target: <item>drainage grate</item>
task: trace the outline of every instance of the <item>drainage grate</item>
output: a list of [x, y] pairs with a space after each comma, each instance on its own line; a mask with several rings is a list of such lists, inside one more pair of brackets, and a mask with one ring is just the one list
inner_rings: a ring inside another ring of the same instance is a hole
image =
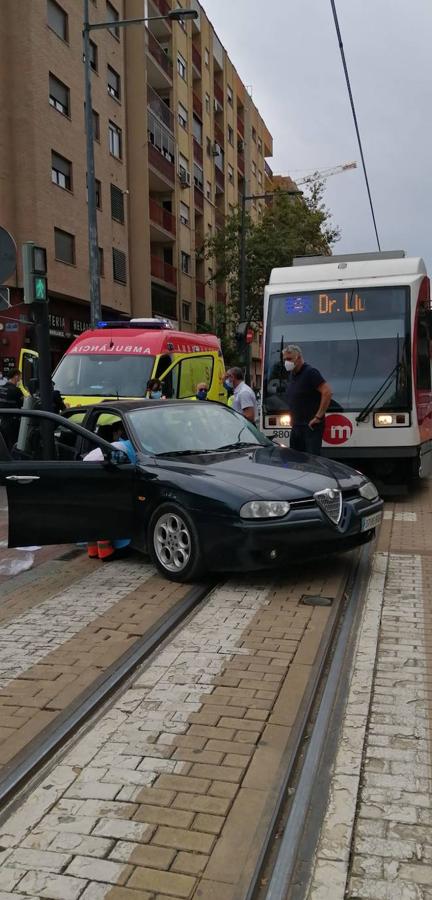
[[302, 605], [311, 606], [322, 606], [326, 607], [331, 606], [333, 602], [333, 598], [321, 596], [322, 595], [308, 595], [306, 594], [301, 596], [300, 602]]

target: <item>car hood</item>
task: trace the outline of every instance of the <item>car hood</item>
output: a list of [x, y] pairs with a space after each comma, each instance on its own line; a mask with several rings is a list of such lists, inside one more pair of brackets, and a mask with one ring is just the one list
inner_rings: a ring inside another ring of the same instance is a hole
[[158, 466], [180, 473], [199, 476], [220, 482], [235, 489], [239, 492], [251, 494], [262, 499], [303, 499], [311, 496], [317, 491], [327, 488], [354, 489], [360, 485], [362, 478], [353, 470], [334, 461], [297, 452], [282, 447], [259, 447], [241, 450], [205, 454], [199, 454], [182, 459], [173, 457], [158, 460]]

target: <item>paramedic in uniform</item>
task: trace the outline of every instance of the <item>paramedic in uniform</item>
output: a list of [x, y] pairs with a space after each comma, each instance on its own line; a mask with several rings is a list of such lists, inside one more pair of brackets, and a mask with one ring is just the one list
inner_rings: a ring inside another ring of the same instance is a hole
[[284, 366], [289, 375], [286, 391], [288, 406], [293, 421], [290, 442], [291, 449], [318, 455], [320, 454], [325, 420], [325, 414], [331, 402], [332, 392], [330, 385], [326, 382], [320, 372], [304, 361], [301, 348], [293, 344], [289, 344], [283, 352]]

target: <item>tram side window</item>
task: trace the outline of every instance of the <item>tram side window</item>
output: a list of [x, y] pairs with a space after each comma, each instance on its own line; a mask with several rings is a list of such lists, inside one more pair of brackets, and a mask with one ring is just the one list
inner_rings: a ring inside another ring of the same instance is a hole
[[431, 373], [430, 342], [429, 334], [427, 326], [425, 322], [419, 319], [417, 329], [417, 385], [418, 389], [430, 391], [432, 386]]

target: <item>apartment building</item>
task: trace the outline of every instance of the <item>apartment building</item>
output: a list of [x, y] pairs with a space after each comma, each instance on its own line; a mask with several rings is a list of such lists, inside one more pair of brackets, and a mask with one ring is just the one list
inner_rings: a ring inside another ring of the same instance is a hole
[[[118, 19], [164, 16], [177, 4], [172, 0], [90, 0], [91, 22], [110, 21], [113, 28], [91, 32], [92, 96], [102, 314], [110, 317], [167, 315], [185, 329], [194, 330], [214, 321], [216, 303], [225, 303], [225, 292], [210, 282], [213, 267], [196, 255], [207, 233], [223, 226], [225, 215], [238, 204], [239, 194], [264, 192], [273, 140], [199, 2], [192, 0], [199, 17], [194, 21], [151, 20], [147, 26], [117, 27]], [[47, 248], [53, 364], [73, 337], [89, 325], [89, 306], [86, 164], [81, 0], [2, 0], [0, 27], [0, 102], [4, 121], [0, 137], [0, 224], [12, 233], [18, 246], [29, 239]], [[32, 345], [33, 333], [22, 299], [22, 274], [19, 260], [17, 275], [9, 281], [14, 307], [0, 315], [0, 361], [12, 364], [19, 342]]]

